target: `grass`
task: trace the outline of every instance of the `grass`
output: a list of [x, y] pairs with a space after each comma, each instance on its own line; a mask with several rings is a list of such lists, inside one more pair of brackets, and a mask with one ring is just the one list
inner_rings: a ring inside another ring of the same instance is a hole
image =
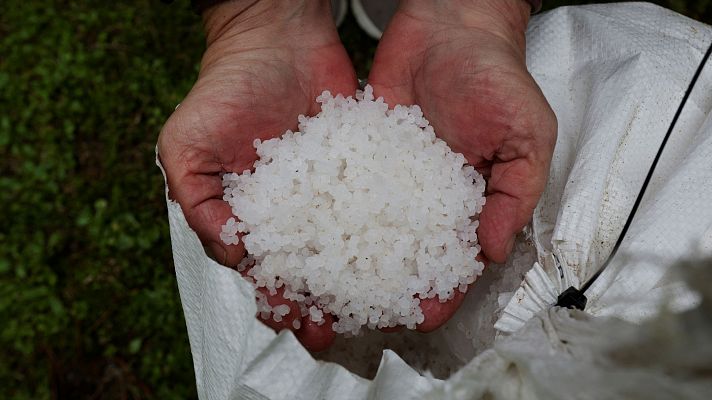
[[[199, 18], [191, 13], [183, 1], [168, 7], [157, 1], [79, 2], [54, 0], [36, 1], [4, 0], [0, 24], [0, 222], [0, 397], [10, 399], [82, 398], [99, 399], [187, 399], [196, 397], [192, 363], [173, 268], [161, 177], [154, 163], [154, 146], [160, 126], [195, 81], [204, 44]], [[340, 30], [360, 76], [366, 76], [376, 42], [365, 37], [350, 16]], [[668, 1], [666, 5], [698, 19], [712, 21], [712, 1]], [[565, 2], [544, 1], [550, 7]]]

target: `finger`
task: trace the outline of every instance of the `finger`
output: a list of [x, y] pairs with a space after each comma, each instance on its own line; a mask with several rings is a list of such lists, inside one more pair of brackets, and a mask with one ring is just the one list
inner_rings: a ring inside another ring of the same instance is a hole
[[179, 203], [189, 225], [194, 230], [205, 247], [208, 255], [220, 263], [231, 266], [237, 265], [244, 255], [244, 247], [241, 242], [237, 245], [227, 245], [220, 238], [221, 229], [228, 219], [233, 216], [229, 205], [222, 200], [223, 190], [221, 178], [222, 166], [210, 152], [183, 146], [176, 140], [171, 138], [177, 136], [172, 130], [177, 129], [174, 121], [169, 120], [159, 139], [159, 154], [166, 173], [170, 197]]
[[430, 332], [438, 328], [448, 321], [461, 305], [464, 299], [465, 294], [454, 288], [455, 294], [453, 298], [443, 303], [441, 303], [439, 298], [437, 297], [421, 300], [420, 306], [425, 318], [424, 321], [416, 326], [417, 331], [425, 333]]
[[329, 313], [323, 313], [323, 320], [324, 322], [320, 325], [310, 319], [309, 314], [301, 319], [301, 328], [295, 331], [295, 335], [302, 345], [308, 350], [313, 352], [317, 352], [325, 350], [333, 344], [336, 335], [332, 328], [332, 325], [334, 321], [333, 316]]
[[[270, 294], [268, 289], [264, 288], [256, 289], [266, 296], [268, 304], [274, 308], [281, 305], [286, 305], [290, 308], [288, 314], [282, 316], [280, 321], [274, 320], [274, 313], [271, 313], [268, 318], [264, 318], [260, 315], [257, 317], [277, 332], [286, 329], [292, 330], [297, 338], [307, 350], [314, 352], [322, 351], [331, 346], [335, 338], [335, 333], [332, 329], [332, 325], [334, 321], [332, 315], [328, 313], [323, 314], [323, 322], [319, 324], [311, 320], [309, 315], [301, 317], [300, 308], [296, 302], [284, 298], [284, 289], [283, 287], [276, 290], [276, 294]], [[247, 270], [243, 273], [247, 275]]]
[[[196, 232], [201, 241], [205, 245], [208, 255], [215, 260], [220, 263], [227, 266], [236, 266], [240, 261], [245, 251], [244, 245], [241, 240], [235, 245], [224, 243], [220, 236], [221, 229], [228, 219], [234, 216], [228, 204], [221, 199], [210, 198], [202, 201], [192, 206], [188, 202], [184, 212], [190, 227]], [[176, 200], [180, 201], [177, 196]], [[237, 238], [241, 238], [240, 234]]]
[[491, 260], [498, 263], [505, 262], [513, 247], [515, 235], [520, 232], [530, 220], [539, 198], [544, 188], [546, 173], [541, 166], [537, 166], [525, 159], [516, 159], [505, 163], [496, 163], [492, 167], [487, 189], [486, 202], [479, 217], [478, 239], [485, 255]]
[[278, 317], [279, 321], [276, 321], [274, 317], [275, 313], [270, 313], [269, 317], [264, 318], [259, 314], [259, 318], [267, 325], [278, 332], [285, 329], [295, 330], [296, 329], [294, 321], [299, 321], [301, 317], [299, 307], [296, 302], [283, 298], [284, 288], [278, 288], [276, 294], [272, 295], [269, 292], [265, 287], [256, 289], [266, 296], [268, 304], [274, 308], [281, 305], [286, 305], [289, 307], [289, 311], [285, 316]]
[[530, 79], [530, 88], [528, 92], [534, 101], [520, 109], [519, 116], [512, 119], [518, 121], [502, 142], [495, 153], [487, 185], [487, 199], [479, 219], [480, 223], [478, 237], [485, 255], [494, 262], [503, 263], [513, 248], [515, 235], [531, 220], [534, 210], [545, 187], [558, 130], [556, 117], [536, 83]]
[[[463, 303], [466, 293], [461, 292], [458, 288], [455, 288], [455, 294], [453, 298], [445, 302], [440, 302], [439, 298], [424, 299], [420, 301], [420, 306], [425, 318], [424, 321], [416, 326], [417, 331], [425, 333], [430, 332], [438, 328], [450, 320]], [[489, 260], [481, 253], [475, 258], [479, 261], [483, 263], [485, 268], [489, 265]], [[474, 283], [468, 287], [467, 292], [470, 288]]]
[[245, 252], [244, 244], [241, 239], [243, 234], [238, 234], [238, 240], [241, 240], [236, 244], [227, 244], [219, 237], [222, 227], [229, 218], [234, 217], [230, 208], [222, 199], [208, 199], [195, 207], [186, 215], [186, 219], [192, 222], [192, 227], [205, 244], [209, 256], [223, 265], [234, 267], [240, 262]]

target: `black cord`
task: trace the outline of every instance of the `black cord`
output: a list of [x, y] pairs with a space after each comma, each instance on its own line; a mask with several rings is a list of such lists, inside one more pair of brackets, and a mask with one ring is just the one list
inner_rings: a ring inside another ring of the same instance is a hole
[[602, 266], [578, 289], [572, 286], [559, 295], [557, 301], [556, 306], [571, 308], [584, 309], [586, 304], [587, 300], [584, 294], [609, 265], [611, 261], [617, 253], [622, 242], [642, 201], [645, 192], [649, 184], [662, 153], [689, 98], [691, 93], [709, 58], [712, 53], [712, 42], [703, 57], [689, 85], [677, 110], [666, 134], [651, 165], [622, 230], [614, 246], [612, 251]]

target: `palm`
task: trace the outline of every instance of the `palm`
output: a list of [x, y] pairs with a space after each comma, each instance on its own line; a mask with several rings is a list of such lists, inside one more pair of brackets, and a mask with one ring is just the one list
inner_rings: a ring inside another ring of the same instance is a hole
[[[257, 156], [253, 147], [254, 139], [266, 139], [279, 136], [287, 129], [294, 128], [299, 114], [313, 114], [319, 110], [314, 98], [324, 89], [345, 93], [353, 92], [356, 84], [349, 60], [338, 42], [320, 42], [312, 47], [308, 44], [295, 48], [293, 43], [284, 43], [284, 48], [277, 47], [228, 50], [212, 47], [205, 54], [199, 79], [189, 94], [166, 124], [159, 139], [159, 150], [168, 174], [169, 185], [183, 208], [188, 221], [221, 262], [233, 265], [238, 262], [244, 250], [238, 246], [222, 246], [217, 238], [221, 226], [231, 215], [229, 208], [221, 199], [222, 189], [219, 174], [223, 172], [249, 170]], [[221, 51], [222, 57], [213, 57], [213, 51]]]
[[500, 263], [505, 259], [513, 236], [529, 219], [544, 187], [556, 134], [556, 123], [554, 115], [536, 84], [527, 71], [523, 57], [523, 50], [494, 34], [478, 29], [418, 18], [401, 11], [393, 19], [381, 42], [369, 79], [378, 95], [382, 95], [391, 103], [419, 104], [439, 135], [456, 151], [461, 153], [488, 178], [487, 202], [480, 218], [479, 237], [485, 256]]

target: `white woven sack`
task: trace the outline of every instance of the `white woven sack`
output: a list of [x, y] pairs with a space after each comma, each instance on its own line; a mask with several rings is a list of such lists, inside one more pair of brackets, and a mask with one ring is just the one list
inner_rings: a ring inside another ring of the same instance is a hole
[[[210, 260], [177, 204], [167, 198], [175, 267], [191, 345], [199, 397], [205, 399], [411, 399], [426, 396], [466, 398], [489, 395], [501, 398], [537, 398], [542, 392], [521, 385], [505, 386], [502, 372], [502, 351], [514, 354], [529, 344], [543, 349], [539, 339], [576, 330], [583, 332], [578, 346], [587, 346], [585, 338], [594, 335], [598, 319], [549, 310], [557, 294], [572, 285], [577, 287], [603, 262], [620, 232], [653, 157], [707, 45], [712, 41], [712, 28], [648, 3], [628, 3], [559, 9], [534, 17], [528, 30], [527, 65], [554, 109], [559, 122], [558, 139], [547, 187], [526, 236], [518, 243], [518, 256], [478, 280], [463, 307], [443, 329], [412, 341], [423, 346], [399, 353], [384, 350], [375, 379], [367, 380], [334, 363], [315, 360], [288, 331], [277, 335], [255, 319], [253, 288], [236, 273]], [[699, 300], [671, 271], [672, 262], [712, 239], [712, 65], [705, 70], [666, 149], [650, 187], [616, 261], [589, 291], [588, 313], [594, 317], [613, 316], [638, 323], [654, 315], [664, 299], [673, 298], [673, 306], [680, 310], [693, 308]], [[441, 369], [443, 377], [467, 364], [447, 382], [425, 377], [402, 359], [419, 368]], [[512, 392], [489, 392], [485, 383], [488, 372]], [[322, 358], [348, 363], [336, 349]], [[536, 368], [542, 368], [567, 361], [549, 357]], [[472, 358], [495, 342], [496, 328], [504, 338], [478, 357]], [[350, 345], [348, 339], [340, 342], [341, 350]], [[522, 330], [524, 323], [536, 315], [536, 319]]]

